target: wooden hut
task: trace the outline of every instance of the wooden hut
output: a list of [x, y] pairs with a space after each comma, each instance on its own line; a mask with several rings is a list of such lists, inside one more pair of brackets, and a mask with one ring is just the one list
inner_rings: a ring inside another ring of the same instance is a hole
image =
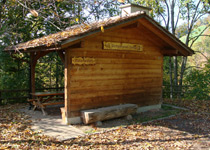
[[65, 108], [63, 112], [63, 118], [67, 124], [77, 123], [81, 122], [81, 111], [84, 110], [129, 103], [136, 104], [139, 106], [137, 111], [160, 108], [161, 104], [163, 72], [163, 56], [191, 56], [194, 52], [168, 31], [161, 26], [143, 11], [133, 12], [124, 16], [112, 17], [102, 21], [95, 22], [88, 24], [83, 24], [70, 27], [64, 31], [53, 34], [37, 39], [6, 48], [6, 51], [18, 51], [30, 53], [31, 59], [31, 76], [32, 92], [35, 92], [35, 66], [38, 59], [43, 56], [53, 51], [57, 51], [65, 66]]

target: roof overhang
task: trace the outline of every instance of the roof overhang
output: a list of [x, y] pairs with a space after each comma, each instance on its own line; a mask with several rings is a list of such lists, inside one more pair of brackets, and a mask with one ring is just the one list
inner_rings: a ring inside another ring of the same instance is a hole
[[[15, 46], [8, 47], [4, 50], [7, 51], [16, 51], [18, 50], [24, 52], [40, 51], [61, 50], [66, 48], [80, 41], [85, 38], [101, 33], [101, 26], [103, 26], [104, 30], [113, 30], [116, 28], [123, 27], [127, 26], [136, 22], [139, 23], [152, 32], [159, 38], [160, 38], [170, 45], [170, 46], [174, 48], [167, 50], [168, 49], [163, 49], [163, 55], [168, 56], [178, 56], [176, 55], [189, 56], [195, 53], [194, 52], [194, 51], [182, 42], [167, 30], [161, 26], [149, 16], [142, 12], [138, 12], [125, 17], [110, 17], [112, 18], [105, 21], [97, 23], [97, 27], [91, 28], [89, 29], [74, 35], [70, 36], [67, 38], [59, 38], [62, 39], [53, 43], [53, 41], [49, 47], [48, 44], [42, 44], [31, 46], [27, 46], [27, 44], [24, 48], [24, 43], [19, 44]], [[57, 34], [60, 34], [59, 37], [64, 33], [67, 31], [62, 31], [64, 32], [57, 32], [59, 33], [49, 35], [35, 40], [43, 40], [43, 38], [45, 38], [44, 40]], [[33, 42], [34, 40], [30, 41], [25, 43], [27, 43]], [[23, 47], [18, 48], [19, 45], [22, 45]], [[53, 40], [52, 38], [51, 41]]]

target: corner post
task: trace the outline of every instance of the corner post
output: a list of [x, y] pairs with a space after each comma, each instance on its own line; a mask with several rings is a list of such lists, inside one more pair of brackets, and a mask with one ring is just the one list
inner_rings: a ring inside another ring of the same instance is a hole
[[64, 117], [63, 120], [66, 124], [70, 124], [70, 115], [71, 115], [70, 111], [71, 111], [70, 109], [71, 105], [70, 107], [71, 102], [70, 95], [70, 73], [71, 65], [70, 67], [71, 63], [71, 58], [69, 54], [70, 54], [70, 51], [69, 50], [65, 50], [65, 73], [64, 71], [65, 77], [64, 81], [65, 83], [65, 90], [64, 88], [65, 96], [65, 115], [61, 115]]

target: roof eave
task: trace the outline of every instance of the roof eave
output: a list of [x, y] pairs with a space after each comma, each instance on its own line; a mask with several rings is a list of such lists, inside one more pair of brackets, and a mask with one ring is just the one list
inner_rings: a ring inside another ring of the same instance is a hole
[[29, 52], [44, 51], [51, 51], [60, 50], [62, 49], [60, 43], [58, 46], [58, 44], [56, 45], [52, 45], [48, 47], [44, 45], [36, 47], [24, 48], [25, 47], [18, 49], [14, 46], [10, 47], [8, 47], [2, 51], [7, 52]]

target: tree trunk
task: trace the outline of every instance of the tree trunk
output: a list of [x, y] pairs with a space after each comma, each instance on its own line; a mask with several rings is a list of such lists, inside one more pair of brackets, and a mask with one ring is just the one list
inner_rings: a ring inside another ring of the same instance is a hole
[[177, 60], [177, 56], [174, 56], [174, 89], [173, 87], [174, 91], [174, 92], [176, 96], [174, 97], [177, 97], [177, 91], [178, 87], [177, 89], [178, 85], [178, 67], [177, 63], [178, 65]]
[[175, 18], [174, 12], [175, 8], [175, 4], [174, 0], [172, 0], [171, 5], [171, 26], [172, 34], [175, 35], [175, 20], [174, 22]]
[[169, 58], [169, 67], [170, 71], [169, 69], [170, 73], [170, 99], [173, 99], [173, 87], [172, 74], [172, 68], [171, 55]]
[[177, 90], [179, 90], [178, 97], [180, 100], [182, 97], [182, 85], [184, 73], [186, 67], [187, 57], [183, 57], [182, 62], [181, 70], [180, 75], [179, 85], [179, 89]]

